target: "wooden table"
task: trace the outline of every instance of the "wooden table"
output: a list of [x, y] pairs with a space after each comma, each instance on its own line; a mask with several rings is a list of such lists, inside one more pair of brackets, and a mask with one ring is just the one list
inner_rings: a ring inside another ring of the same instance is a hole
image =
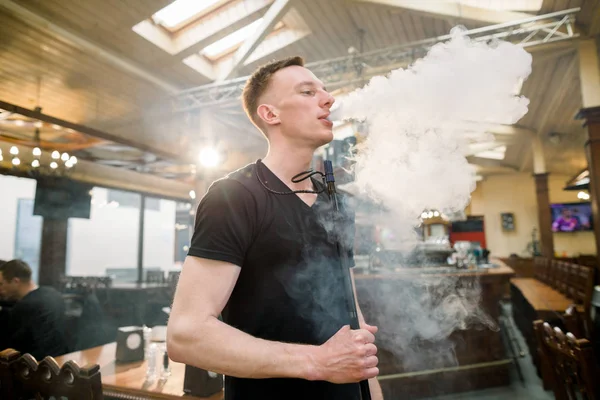
[[[171, 362], [171, 376], [164, 381], [158, 380], [151, 382], [146, 381], [146, 362], [116, 363], [115, 359], [116, 349], [116, 343], [110, 343], [105, 345], [81, 351], [68, 354], [55, 358], [59, 366], [71, 359], [81, 366], [89, 364], [98, 364], [100, 369], [104, 395], [121, 399], [143, 400], [148, 399], [181, 399], [184, 395], [183, 388], [185, 369], [185, 364]], [[218, 393], [208, 398], [203, 398], [185, 395], [184, 399], [197, 400], [223, 400], [223, 393]]]

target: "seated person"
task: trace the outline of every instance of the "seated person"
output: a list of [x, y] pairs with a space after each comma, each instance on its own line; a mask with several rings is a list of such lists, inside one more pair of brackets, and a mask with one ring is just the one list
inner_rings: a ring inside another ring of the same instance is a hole
[[3, 348], [10, 347], [22, 353], [29, 353], [39, 360], [47, 356], [57, 356], [67, 353], [67, 346], [63, 329], [65, 325], [65, 306], [64, 301], [60, 293], [51, 287], [38, 287], [31, 279], [31, 269], [25, 262], [18, 260], [13, 260], [0, 265], [0, 297], [15, 303], [10, 312], [8, 324], [3, 330]]
[[[14, 305], [14, 301], [10, 301], [5, 299], [0, 295], [0, 350], [4, 348], [5, 340], [5, 335], [7, 330], [9, 314], [10, 312], [10, 308]], [[7, 262], [0, 259], [0, 266]]]

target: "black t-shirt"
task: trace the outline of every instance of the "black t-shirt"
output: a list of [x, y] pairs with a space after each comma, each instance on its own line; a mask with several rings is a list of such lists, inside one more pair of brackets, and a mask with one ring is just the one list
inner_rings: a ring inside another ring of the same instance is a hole
[[15, 304], [10, 312], [9, 333], [9, 346], [17, 350], [23, 354], [28, 353], [34, 356], [38, 361], [47, 356], [59, 356], [67, 353], [68, 349], [64, 333], [65, 319], [65, 306], [61, 294], [51, 287], [39, 287], [29, 293]]
[[[257, 338], [282, 342], [317, 345], [324, 343], [343, 326], [350, 323], [346, 306], [341, 266], [335, 240], [338, 236], [352, 261], [351, 245], [354, 235], [353, 215], [347, 211], [337, 229], [332, 230], [332, 205], [325, 191], [320, 193], [312, 207], [303, 202], [296, 194], [281, 195], [268, 192], [257, 178], [256, 167], [263, 183], [271, 190], [289, 193], [289, 188], [263, 164], [259, 162], [247, 166], [214, 183], [200, 202], [196, 217], [195, 230], [188, 255], [233, 263], [241, 267], [240, 275], [222, 315], [224, 322]], [[304, 399], [351, 400], [361, 398], [358, 384], [337, 385], [328, 382], [297, 379], [248, 379], [225, 377], [225, 399], [232, 400], [257, 398], [266, 399]], [[321, 182], [312, 180], [317, 189], [324, 187]]]

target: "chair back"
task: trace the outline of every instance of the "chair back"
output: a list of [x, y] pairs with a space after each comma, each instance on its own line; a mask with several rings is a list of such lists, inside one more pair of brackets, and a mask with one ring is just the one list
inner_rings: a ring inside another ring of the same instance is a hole
[[581, 314], [578, 310], [576, 305], [574, 303], [568, 307], [563, 316], [563, 320], [565, 325], [566, 330], [571, 333], [578, 338], [584, 338], [589, 339], [590, 337], [587, 333], [587, 329], [585, 320]]
[[100, 369], [98, 364], [83, 367], [79, 367], [74, 361], [68, 361], [60, 368], [53, 358], [48, 356], [38, 363], [36, 359], [29, 354], [21, 354], [12, 348], [0, 352], [0, 398], [18, 400], [39, 399], [47, 400], [53, 397], [54, 399], [66, 398], [70, 400], [99, 400], [103, 399]]
[[178, 283], [181, 271], [169, 271], [167, 280], [170, 286], [172, 286], [176, 287]]
[[164, 271], [160, 270], [149, 270], [147, 271], [146, 272], [146, 283], [164, 283], [165, 281]]
[[578, 399], [599, 400], [597, 377], [598, 369], [596, 365], [591, 344], [587, 339], [578, 339], [570, 332], [566, 334], [558, 327], [553, 328], [546, 322], [538, 320], [533, 323], [538, 341], [540, 357], [542, 364], [542, 374], [546, 376], [552, 384], [556, 400], [574, 400]]

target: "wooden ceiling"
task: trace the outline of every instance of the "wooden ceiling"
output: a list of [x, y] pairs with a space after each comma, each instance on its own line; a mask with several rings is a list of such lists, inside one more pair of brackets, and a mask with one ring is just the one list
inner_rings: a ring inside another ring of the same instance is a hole
[[[239, 107], [222, 109], [208, 130], [202, 116], [171, 113], [170, 96], [176, 91], [210, 83], [209, 79], [182, 63], [181, 57], [169, 54], [132, 31], [132, 27], [167, 5], [172, 0], [0, 0], [0, 100], [30, 109], [40, 106], [44, 114], [101, 130], [116, 136], [187, 159], [204, 143], [219, 141], [231, 156], [225, 168], [234, 168], [263, 155], [265, 144], [259, 133], [239, 115]], [[467, 20], [356, 0], [295, 0], [292, 6], [312, 34], [268, 56], [274, 58], [300, 54], [310, 62], [345, 56], [351, 46], [364, 52], [442, 35], [458, 24], [473, 28], [490, 25], [486, 22]], [[581, 106], [578, 66], [575, 41], [535, 53], [533, 73], [523, 88], [523, 94], [531, 100], [530, 111], [518, 124], [522, 127], [540, 132], [550, 173], [575, 174], [586, 165], [583, 149], [584, 131], [574, 116]], [[539, 15], [581, 6], [576, 25], [585, 36], [597, 36], [600, 32], [600, 0], [544, 0]], [[483, 162], [482, 173], [517, 171], [531, 171], [529, 135], [515, 137], [502, 162]], [[238, 77], [248, 74], [265, 59], [246, 64], [237, 71]]]

